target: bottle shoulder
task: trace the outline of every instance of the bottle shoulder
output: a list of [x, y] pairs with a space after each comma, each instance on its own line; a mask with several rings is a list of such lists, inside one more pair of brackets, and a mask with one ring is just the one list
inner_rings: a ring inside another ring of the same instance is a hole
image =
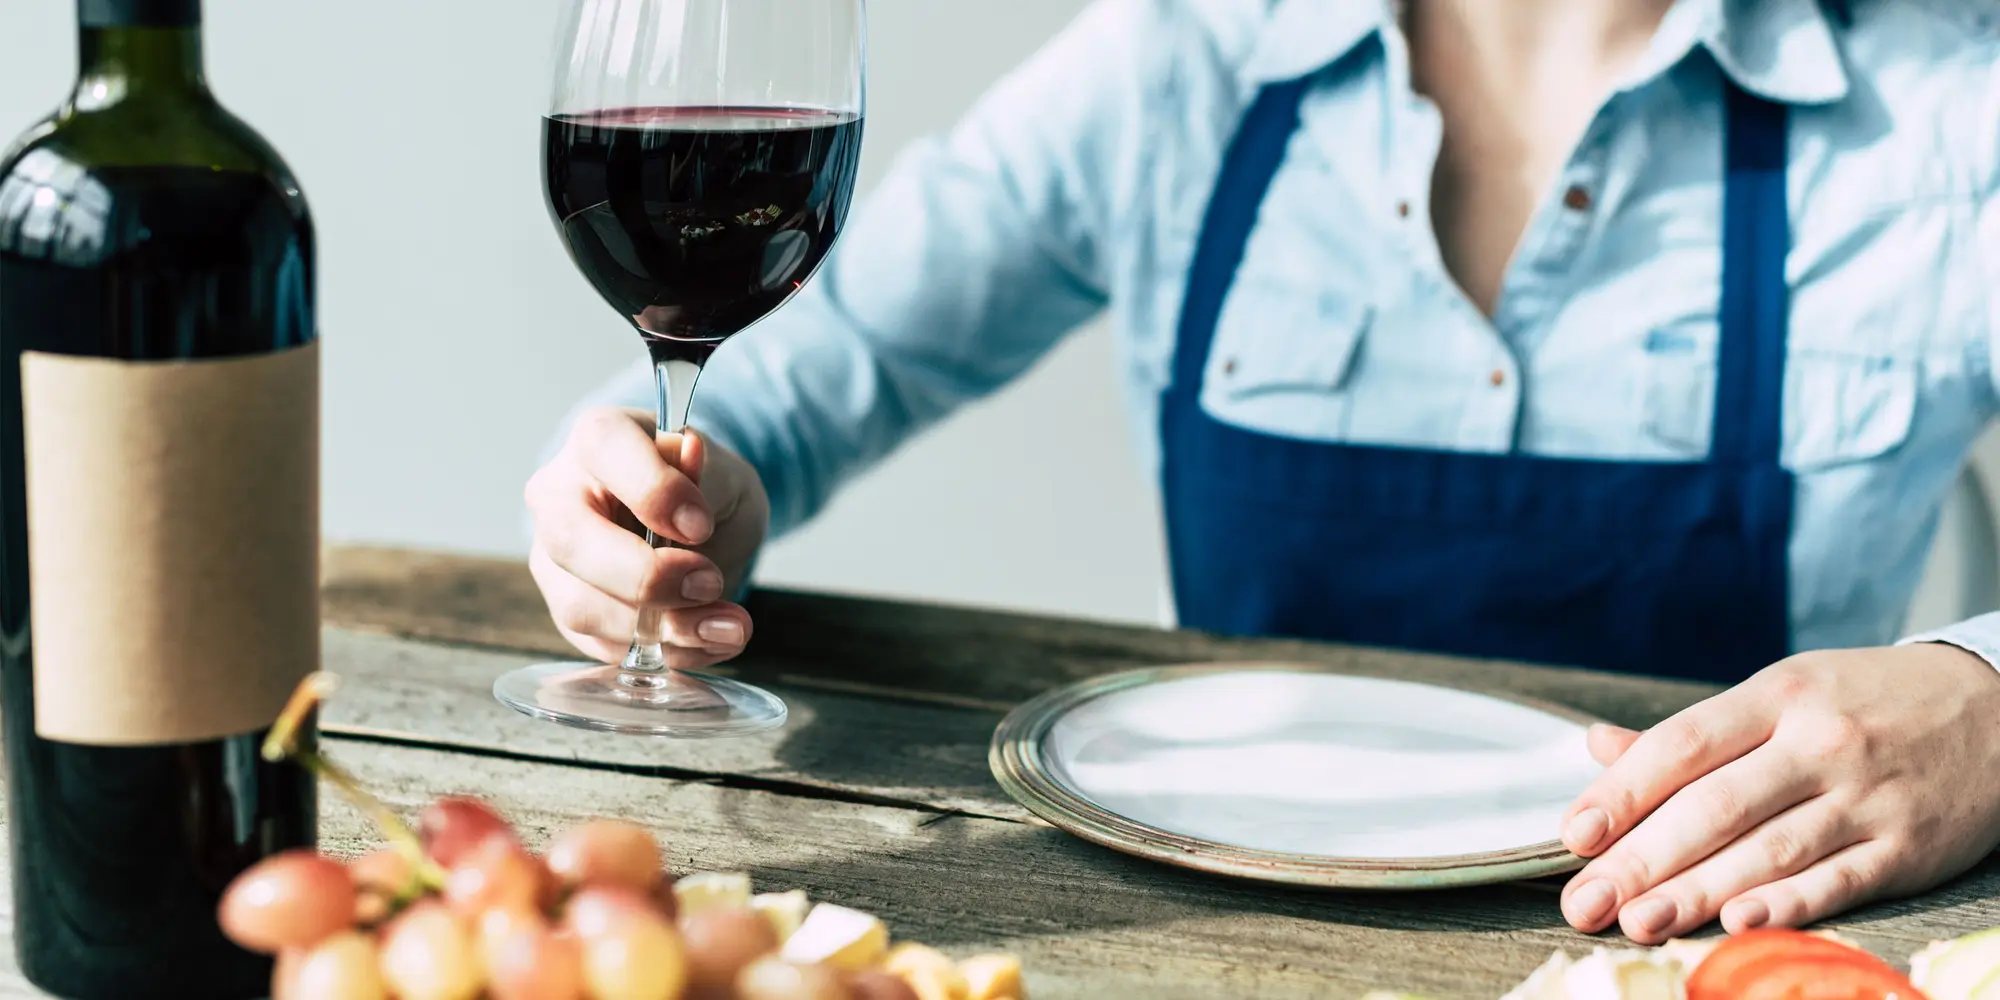
[[157, 108], [114, 115], [104, 111], [66, 112], [30, 129], [0, 161], [0, 252], [85, 266], [146, 244], [174, 239], [173, 231], [205, 231], [229, 224], [249, 239], [279, 238], [298, 243], [309, 254], [313, 228], [304, 195], [282, 159], [254, 131], [218, 108], [216, 115], [179, 115], [169, 129]]
[[219, 104], [217, 108], [220, 116], [218, 127], [227, 131], [248, 162], [254, 162], [260, 171], [269, 178], [302, 217], [309, 215], [309, 208], [301, 185], [291, 167], [271, 142], [248, 122]]
[[61, 144], [47, 141], [29, 145], [0, 178], [0, 265], [154, 275], [224, 274], [250, 263], [292, 273], [310, 287], [315, 257], [313, 228], [300, 200], [263, 174], [179, 166], [94, 166], [68, 157]]
[[0, 183], [27, 170], [40, 174], [121, 174], [139, 170], [166, 171], [188, 168], [223, 175], [251, 175], [263, 179], [291, 214], [304, 221], [310, 210], [295, 174], [274, 147], [250, 125], [204, 94], [201, 99], [129, 99], [90, 108], [73, 99], [51, 117], [31, 127], [0, 158]]

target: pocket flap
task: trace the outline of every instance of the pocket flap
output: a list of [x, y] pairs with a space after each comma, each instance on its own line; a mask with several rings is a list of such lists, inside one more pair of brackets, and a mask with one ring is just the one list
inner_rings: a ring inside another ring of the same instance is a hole
[[1249, 283], [1234, 289], [1223, 309], [1205, 373], [1205, 389], [1227, 399], [1241, 399], [1269, 393], [1295, 392], [1330, 393], [1342, 390], [1350, 374], [1362, 338], [1373, 319], [1373, 309], [1350, 298], [1263, 283]]
[[1786, 401], [1786, 465], [1796, 471], [1808, 471], [1878, 457], [1892, 451], [1908, 439], [1913, 425], [1919, 386], [1918, 370], [1912, 360], [1817, 352], [1794, 352], [1788, 361]]
[[[1920, 379], [1914, 361], [1848, 353], [1793, 350], [1787, 360], [1782, 464], [1796, 472], [1809, 472], [1880, 457], [1901, 445], [1912, 432]], [[1711, 355], [1650, 356], [1644, 403], [1646, 431], [1690, 460], [1710, 454], [1716, 412], [1716, 365]]]

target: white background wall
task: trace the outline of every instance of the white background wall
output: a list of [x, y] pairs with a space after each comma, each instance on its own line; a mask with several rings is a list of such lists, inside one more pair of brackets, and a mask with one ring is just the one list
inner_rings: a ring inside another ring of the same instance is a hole
[[[211, 80], [228, 105], [271, 139], [299, 175], [319, 224], [325, 356], [325, 530], [330, 537], [499, 553], [522, 553], [520, 487], [561, 413], [577, 396], [643, 350], [572, 268], [555, 237], [540, 195], [535, 128], [546, 94], [557, 0], [207, 0]], [[1125, 442], [1108, 339], [1097, 329], [1072, 340], [1029, 379], [922, 439], [844, 496], [823, 520], [773, 548], [761, 568], [766, 582], [1154, 621], [1163, 574], [1153, 502]], [[1084, 0], [871, 0], [871, 101], [863, 190], [911, 138], [949, 124], [988, 85], [1076, 14]], [[73, 0], [0, 0], [0, 136], [10, 135], [56, 106], [75, 70]], [[1025, 441], [1063, 440], [1035, 469], [1024, 466]]]
[[[322, 325], [326, 344], [325, 525], [329, 537], [508, 554], [521, 553], [519, 489], [559, 415], [583, 391], [639, 354], [639, 344], [572, 270], [553, 233], [539, 193], [535, 124], [544, 102], [557, 0], [208, 0], [211, 79], [228, 104], [272, 139], [300, 176], [321, 227]], [[1125, 441], [1107, 336], [1098, 328], [1081, 333], [1024, 381], [919, 440], [844, 496], [815, 525], [774, 547], [761, 568], [770, 583], [1141, 621], [1155, 621], [1164, 577], [1156, 506]], [[1085, 0], [871, 0], [871, 101], [863, 189], [910, 138], [948, 125], [985, 87], [1075, 15]], [[0, 135], [10, 135], [56, 105], [75, 71], [72, 0], [0, 0]], [[1950, 558], [1920, 603], [1919, 620], [1940, 621], [1951, 612]]]

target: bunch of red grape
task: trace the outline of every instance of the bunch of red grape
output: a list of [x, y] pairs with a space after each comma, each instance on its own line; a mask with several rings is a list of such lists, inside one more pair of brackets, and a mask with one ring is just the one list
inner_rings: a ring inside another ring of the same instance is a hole
[[277, 957], [272, 1000], [1022, 1000], [1020, 962], [1010, 956], [986, 955], [956, 963], [933, 949], [911, 943], [891, 948], [886, 927], [870, 914], [826, 903], [812, 905], [802, 891], [752, 895], [746, 874], [703, 873], [676, 880], [663, 871], [660, 847], [644, 829], [617, 821], [593, 821], [566, 831], [539, 858], [526, 849], [505, 819], [476, 799], [437, 800], [421, 814], [417, 842], [373, 852], [348, 864], [304, 850], [273, 857], [246, 872], [230, 886], [218, 910], [222, 928], [240, 946]]

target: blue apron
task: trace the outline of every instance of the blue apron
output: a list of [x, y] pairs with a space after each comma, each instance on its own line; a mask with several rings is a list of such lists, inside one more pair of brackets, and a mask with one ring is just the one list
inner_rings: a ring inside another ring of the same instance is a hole
[[1722, 292], [1713, 445], [1705, 461], [1661, 463], [1554, 458], [1308, 442], [1240, 429], [1207, 416], [1198, 399], [1218, 320], [1264, 200], [1298, 125], [1306, 80], [1264, 88], [1228, 150], [1192, 265], [1171, 384], [1162, 399], [1163, 492], [1176, 601], [1183, 626], [1222, 633], [1281, 635], [1733, 683], [1789, 654], [1787, 575], [1794, 481], [1780, 463], [1788, 291], [1784, 275], [1791, 234], [1786, 192], [1787, 109], [1729, 85]]

